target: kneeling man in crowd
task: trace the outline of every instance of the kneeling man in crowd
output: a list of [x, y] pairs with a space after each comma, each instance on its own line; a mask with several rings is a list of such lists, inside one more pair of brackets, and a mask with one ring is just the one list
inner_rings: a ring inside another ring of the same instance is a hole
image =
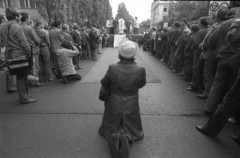
[[80, 80], [81, 78], [81, 77], [76, 71], [73, 64], [72, 59], [75, 56], [79, 55], [79, 52], [77, 48], [69, 41], [63, 41], [61, 45], [62, 48], [58, 49], [56, 53], [57, 57], [58, 64], [60, 72], [63, 78], [64, 83], [68, 83], [68, 81], [75, 80]]

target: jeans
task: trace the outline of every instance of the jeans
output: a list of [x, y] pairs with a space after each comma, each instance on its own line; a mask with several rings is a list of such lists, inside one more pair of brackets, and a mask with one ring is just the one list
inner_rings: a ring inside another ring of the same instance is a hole
[[218, 63], [217, 71], [215, 76], [213, 84], [210, 90], [209, 96], [208, 97], [208, 101], [206, 105], [205, 110], [209, 111], [210, 112], [214, 112], [217, 108], [220, 103], [221, 103], [224, 96], [228, 91], [233, 82], [236, 78], [238, 70], [236, 63], [226, 59], [221, 59]]
[[[211, 136], [216, 136], [220, 133], [227, 121], [229, 117], [232, 117], [235, 111], [239, 108], [240, 104], [240, 71], [238, 71], [238, 74], [233, 84], [230, 89], [224, 97], [223, 100], [222, 104], [219, 106], [215, 112], [208, 121], [206, 125], [204, 127], [205, 131]], [[230, 61], [229, 64], [225, 63], [226, 64], [222, 63], [226, 66], [226, 69], [228, 69], [227, 67], [231, 66], [231, 65]]]
[[28, 74], [27, 70], [26, 72], [21, 74], [17, 74], [17, 88], [19, 96], [19, 100], [21, 104], [22, 103], [28, 100], [29, 100], [30, 96], [29, 98], [28, 92], [28, 88], [26, 78]]

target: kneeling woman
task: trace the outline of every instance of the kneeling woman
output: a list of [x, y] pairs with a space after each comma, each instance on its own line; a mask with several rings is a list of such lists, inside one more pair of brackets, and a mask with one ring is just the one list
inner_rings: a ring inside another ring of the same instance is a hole
[[[104, 92], [108, 91], [108, 99], [105, 100], [105, 109], [103, 117], [102, 124], [99, 130], [99, 134], [106, 138], [109, 143], [112, 157], [128, 157], [129, 148], [129, 144], [132, 140], [135, 141], [143, 139], [144, 136], [142, 128], [141, 117], [140, 118], [139, 97], [138, 92], [146, 83], [146, 77], [145, 68], [140, 66], [134, 62], [134, 58], [137, 52], [138, 47], [136, 43], [128, 40], [125, 40], [119, 43], [119, 57], [120, 61], [118, 63], [110, 65], [107, 72], [104, 77], [101, 81], [102, 87], [100, 93], [100, 97]], [[105, 89], [105, 91], [101, 91]]]

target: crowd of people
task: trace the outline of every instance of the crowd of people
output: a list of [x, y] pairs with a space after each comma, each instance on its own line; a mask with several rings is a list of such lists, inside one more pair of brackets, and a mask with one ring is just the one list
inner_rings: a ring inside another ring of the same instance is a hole
[[[210, 16], [202, 17], [198, 20], [189, 22], [186, 18], [182, 18], [181, 21], [175, 21], [172, 26], [173, 27], [164, 28], [160, 26], [156, 28], [152, 28], [148, 34], [145, 34], [143, 40], [139, 41], [143, 46], [143, 50], [148, 50], [155, 56], [161, 60], [172, 72], [182, 76], [182, 80], [188, 82], [190, 86], [186, 88], [189, 91], [197, 92], [197, 97], [205, 100], [206, 104], [205, 109], [205, 114], [211, 117], [205, 126], [196, 126], [197, 130], [209, 136], [213, 137], [217, 136], [227, 121], [240, 123], [240, 74], [239, 70], [240, 62], [240, 13], [239, 8], [232, 8], [229, 10], [220, 9], [217, 13]], [[240, 136], [232, 136], [233, 139], [240, 144]]]
[[77, 69], [81, 69], [81, 60], [91, 60], [96, 61], [98, 58], [98, 54], [101, 54], [101, 49], [107, 45], [108, 36], [104, 27], [99, 27], [94, 25], [90, 28], [84, 27], [80, 27], [75, 23], [71, 24], [63, 23], [58, 20], [53, 21], [49, 26], [39, 20], [34, 23], [32, 21], [29, 14], [24, 12], [20, 13], [20, 11], [10, 7], [6, 9], [6, 16], [0, 15], [0, 23], [1, 59], [1, 66], [5, 64], [4, 61], [9, 58], [18, 58], [22, 56], [28, 56], [32, 62], [31, 66], [24, 72], [14, 74], [10, 74], [8, 70], [6, 70], [6, 85], [8, 93], [17, 92], [19, 93], [19, 99], [20, 103], [25, 104], [37, 101], [28, 94], [28, 88], [29, 84], [32, 86], [43, 86], [46, 82], [51, 81], [56, 78], [62, 78], [64, 83], [74, 80], [80, 80], [81, 76], [76, 71]]
[[134, 23], [132, 23], [130, 18], [126, 18], [124, 21], [124, 19], [120, 17], [121, 18], [114, 17], [116, 18], [111, 17], [113, 18], [107, 20], [106, 23], [106, 27], [108, 35], [109, 34], [125, 34], [123, 33], [130, 34], [139, 34], [139, 25], [137, 17], [135, 17], [134, 21], [132, 22]]

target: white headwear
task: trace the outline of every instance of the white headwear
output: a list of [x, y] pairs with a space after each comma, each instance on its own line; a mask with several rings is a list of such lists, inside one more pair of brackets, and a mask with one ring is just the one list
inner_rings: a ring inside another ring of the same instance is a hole
[[137, 43], [133, 42], [134, 41], [126, 40], [126, 39], [122, 41], [119, 44], [119, 55], [124, 58], [129, 59], [133, 58], [135, 56], [138, 49], [138, 47]]

